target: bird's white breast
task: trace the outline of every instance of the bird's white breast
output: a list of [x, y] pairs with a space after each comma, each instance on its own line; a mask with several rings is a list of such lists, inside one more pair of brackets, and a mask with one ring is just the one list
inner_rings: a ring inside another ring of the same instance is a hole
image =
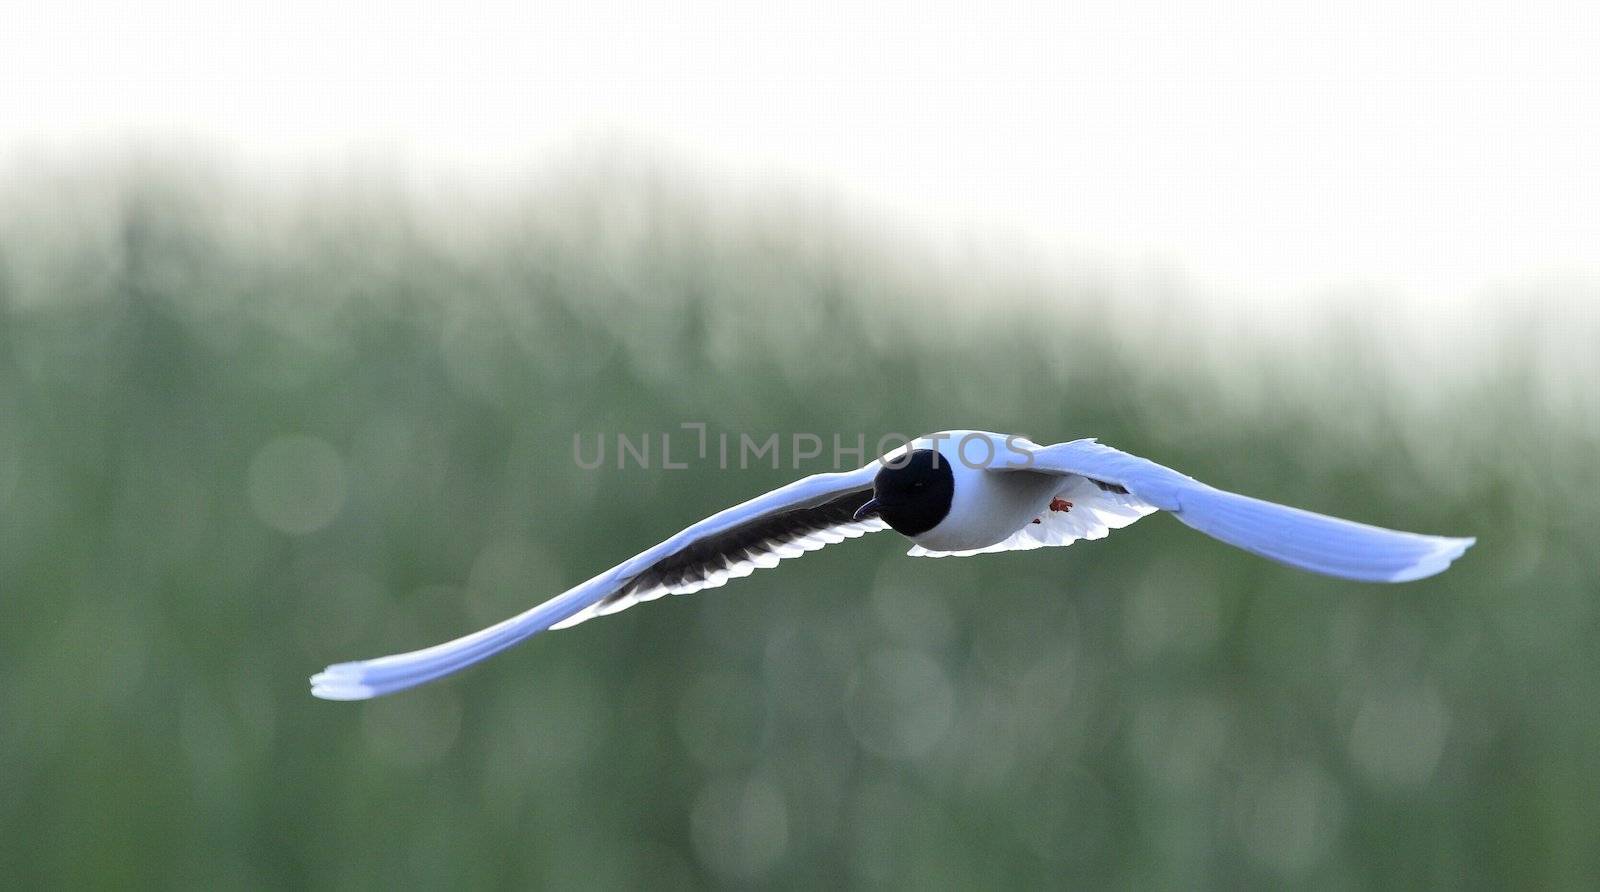
[[927, 436], [913, 445], [917, 448], [937, 448], [944, 460], [950, 462], [954, 478], [954, 491], [950, 511], [941, 522], [926, 532], [910, 538], [917, 544], [934, 551], [959, 551], [986, 547], [1006, 539], [1047, 510], [1051, 498], [1061, 486], [1061, 478], [1021, 471], [998, 471], [993, 469], [1023, 464], [1026, 451], [1037, 447], [1025, 438], [978, 431], [949, 431]]

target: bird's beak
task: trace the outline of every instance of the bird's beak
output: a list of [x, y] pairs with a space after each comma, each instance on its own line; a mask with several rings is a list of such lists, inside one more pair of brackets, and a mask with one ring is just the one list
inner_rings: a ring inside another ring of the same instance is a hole
[[875, 498], [871, 498], [857, 509], [853, 516], [852, 520], [858, 522], [877, 515], [879, 510], [879, 502]]

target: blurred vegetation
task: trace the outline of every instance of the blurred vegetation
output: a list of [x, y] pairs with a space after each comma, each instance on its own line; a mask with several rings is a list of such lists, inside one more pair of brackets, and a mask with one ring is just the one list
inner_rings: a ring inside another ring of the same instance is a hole
[[[665, 888], [702, 885], [1115, 886], [1582, 886], [1600, 874], [1600, 652], [1595, 648], [1596, 410], [1593, 382], [1544, 340], [1561, 320], [1508, 317], [1463, 358], [1403, 347], [1424, 334], [1386, 317], [1334, 311], [1266, 340], [1172, 282], [1156, 298], [1089, 270], [1051, 282], [998, 253], [944, 262], [792, 196], [740, 204], [642, 171], [584, 170], [492, 194], [355, 178], [263, 185], [218, 165], [156, 165], [11, 172], [0, 193], [0, 874], [13, 886]], [[1480, 544], [1445, 576], [1401, 588], [1350, 584], [1299, 574], [1222, 546], [1158, 516], [1101, 542], [996, 557], [914, 561], [890, 534], [845, 544], [712, 592], [661, 601], [535, 640], [451, 680], [365, 705], [314, 701], [305, 679], [326, 663], [431, 645], [522, 610], [715, 510], [794, 477], [794, 470], [582, 471], [572, 461], [572, 434], [673, 431], [685, 421], [736, 434], [1012, 429], [1045, 441], [1090, 435], [1251, 494], [1401, 528], [1480, 536]]]

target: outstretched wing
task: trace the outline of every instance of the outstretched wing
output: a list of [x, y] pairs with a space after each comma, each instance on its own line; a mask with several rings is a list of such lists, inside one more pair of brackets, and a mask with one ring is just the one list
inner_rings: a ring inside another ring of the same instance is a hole
[[521, 614], [461, 638], [421, 650], [363, 661], [334, 664], [311, 678], [313, 695], [326, 699], [345, 700], [366, 699], [416, 686], [472, 665], [547, 629], [569, 627], [592, 617], [619, 611], [641, 601], [708, 588], [824, 546], [888, 527], [879, 518], [853, 521], [852, 514], [871, 497], [873, 478], [880, 464], [875, 462], [854, 472], [813, 475], [704, 519], [653, 548]]
[[1151, 508], [1168, 511], [1187, 525], [1230, 544], [1287, 565], [1330, 576], [1361, 581], [1396, 582], [1416, 580], [1439, 573], [1476, 541], [1471, 538], [1452, 538], [1397, 531], [1335, 518], [1214, 488], [1157, 463], [1084, 439], [1037, 449], [1025, 471], [1083, 478], [1126, 490], [1128, 497]]

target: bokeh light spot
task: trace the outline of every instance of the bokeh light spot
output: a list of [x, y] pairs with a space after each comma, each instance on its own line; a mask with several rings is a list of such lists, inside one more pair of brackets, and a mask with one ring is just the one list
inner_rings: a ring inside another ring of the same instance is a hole
[[285, 533], [303, 535], [325, 527], [337, 516], [345, 501], [345, 479], [343, 462], [335, 449], [319, 437], [292, 435], [274, 439], [259, 450], [250, 463], [248, 475], [248, 494], [252, 510], [268, 526]]
[[1423, 783], [1433, 774], [1444, 748], [1448, 727], [1448, 711], [1432, 687], [1420, 687], [1412, 690], [1389, 690], [1368, 697], [1357, 713], [1349, 739], [1350, 752], [1355, 762], [1371, 778], [1380, 783], [1396, 785], [1414, 785]]
[[724, 879], [745, 882], [755, 880], [773, 868], [783, 856], [788, 846], [789, 832], [786, 801], [782, 791], [769, 781], [759, 777], [751, 780], [723, 779], [708, 785], [696, 799], [691, 816], [691, 829], [696, 855], [707, 868]]
[[1334, 845], [1343, 822], [1343, 796], [1324, 770], [1308, 764], [1290, 766], [1247, 785], [1243, 792], [1240, 813], [1240, 831], [1246, 850], [1255, 860], [1284, 873], [1298, 873], [1315, 865]]
[[916, 651], [898, 650], [877, 653], [868, 658], [850, 682], [846, 696], [847, 716], [852, 731], [861, 744], [876, 753], [893, 758], [912, 758], [925, 754], [944, 737], [953, 719], [954, 692], [939, 665], [926, 655]]

